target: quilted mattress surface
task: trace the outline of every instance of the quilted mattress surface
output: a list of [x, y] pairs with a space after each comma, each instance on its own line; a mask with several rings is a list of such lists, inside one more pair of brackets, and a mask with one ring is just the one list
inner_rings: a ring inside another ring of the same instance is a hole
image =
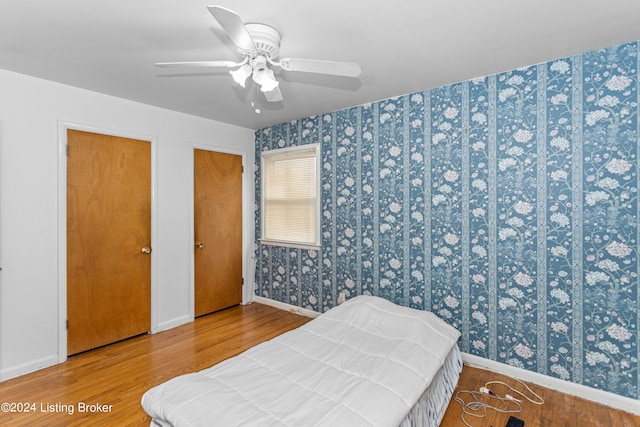
[[178, 426], [375, 426], [398, 426], [428, 386], [459, 338], [459, 332], [432, 313], [399, 306], [381, 298], [370, 296], [358, 296], [332, 309], [301, 327], [256, 346], [239, 355], [199, 372], [179, 376], [147, 391], [142, 398], [142, 405], [146, 412], [160, 424]]

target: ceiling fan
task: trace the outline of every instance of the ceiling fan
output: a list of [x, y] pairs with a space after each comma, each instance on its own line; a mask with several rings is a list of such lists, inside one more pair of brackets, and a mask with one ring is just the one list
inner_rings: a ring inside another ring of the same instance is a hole
[[212, 61], [166, 62], [154, 64], [159, 67], [217, 67], [230, 68], [230, 74], [237, 83], [244, 87], [249, 76], [259, 86], [267, 101], [272, 102], [282, 101], [283, 97], [273, 71], [269, 66], [278, 67], [286, 71], [291, 71], [315, 73], [349, 77], [358, 77], [362, 71], [357, 63], [306, 59], [286, 58], [278, 60], [281, 36], [279, 32], [273, 27], [259, 23], [244, 23], [238, 14], [226, 8], [216, 5], [207, 7], [209, 11], [236, 46], [243, 59], [238, 62], [222, 60]]

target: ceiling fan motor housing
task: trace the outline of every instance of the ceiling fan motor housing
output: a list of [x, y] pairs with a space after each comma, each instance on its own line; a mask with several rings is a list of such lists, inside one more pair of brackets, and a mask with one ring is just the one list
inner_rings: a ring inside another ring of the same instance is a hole
[[[255, 23], [248, 23], [244, 25], [256, 47], [258, 55], [263, 55], [273, 60], [278, 57], [281, 37], [279, 32], [274, 28], [265, 24]], [[255, 55], [257, 52], [249, 52], [239, 49], [244, 55]]]

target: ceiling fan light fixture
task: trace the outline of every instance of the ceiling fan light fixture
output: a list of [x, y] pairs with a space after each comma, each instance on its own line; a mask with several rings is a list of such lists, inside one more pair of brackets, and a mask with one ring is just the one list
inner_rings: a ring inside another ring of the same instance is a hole
[[272, 70], [267, 69], [267, 70], [261, 72], [262, 76], [260, 86], [261, 92], [269, 92], [273, 90], [279, 86], [279, 82], [275, 78], [274, 74]]
[[272, 70], [268, 68], [266, 58], [263, 56], [257, 56], [253, 61], [253, 73], [252, 77], [255, 82], [259, 85], [262, 92], [269, 92], [273, 90], [278, 86], [279, 82], [275, 78], [274, 74]]
[[252, 74], [252, 69], [250, 65], [245, 64], [235, 70], [231, 70], [229, 71], [231, 75], [235, 82], [239, 84], [240, 86], [245, 87], [247, 78]]

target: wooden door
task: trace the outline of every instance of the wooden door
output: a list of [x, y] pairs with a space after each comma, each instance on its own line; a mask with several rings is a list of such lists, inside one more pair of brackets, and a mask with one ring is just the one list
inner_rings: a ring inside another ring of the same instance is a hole
[[194, 246], [195, 294], [195, 315], [199, 316], [242, 303], [242, 157], [238, 155], [195, 149], [194, 154], [194, 234], [196, 242]]
[[71, 355], [150, 331], [151, 259], [150, 255], [151, 233], [151, 167], [150, 142], [79, 131], [69, 130], [67, 134], [68, 149], [67, 164], [67, 353]]

